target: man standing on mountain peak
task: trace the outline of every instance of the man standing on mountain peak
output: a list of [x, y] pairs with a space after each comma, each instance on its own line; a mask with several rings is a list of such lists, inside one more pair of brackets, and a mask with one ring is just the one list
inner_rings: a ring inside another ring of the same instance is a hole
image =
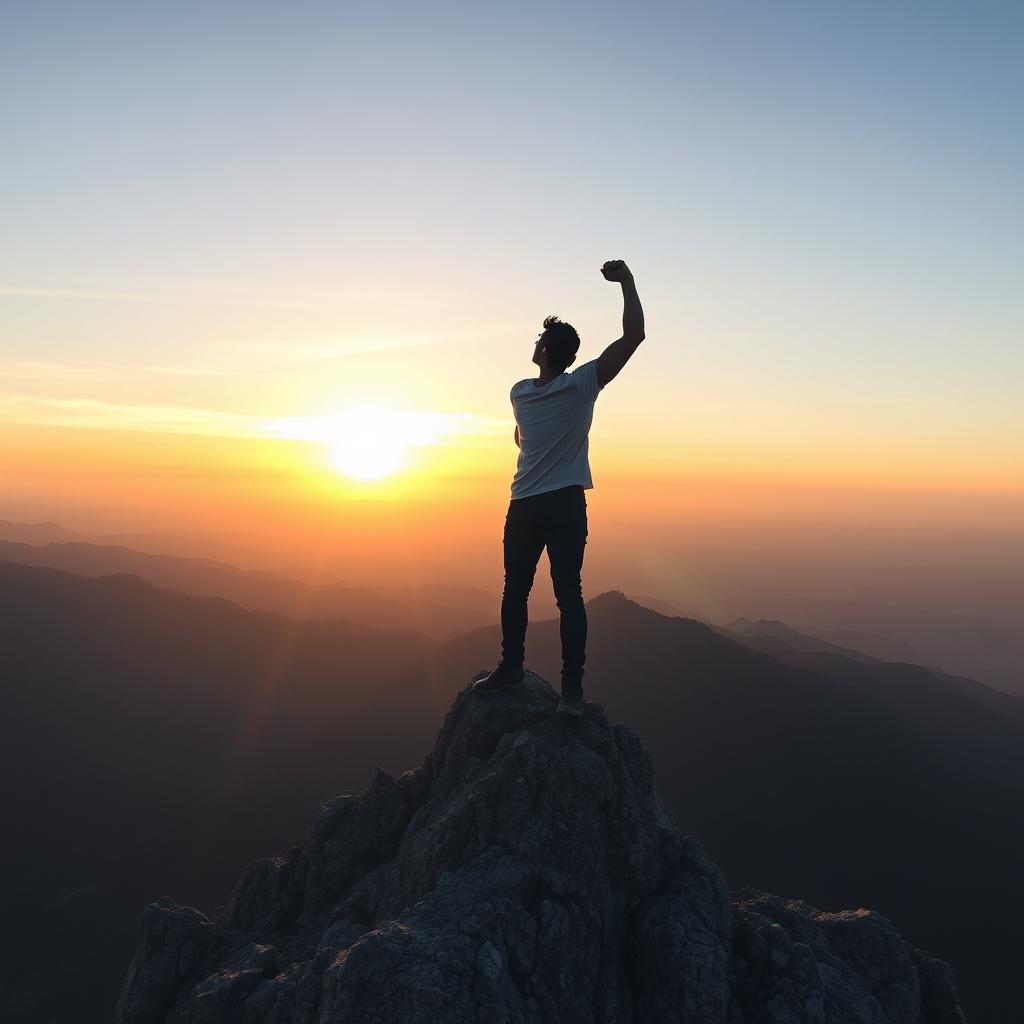
[[597, 395], [620, 371], [644, 339], [644, 316], [631, 271], [622, 260], [611, 260], [600, 269], [606, 280], [621, 284], [624, 302], [621, 337], [607, 346], [600, 356], [567, 373], [567, 368], [575, 362], [580, 340], [575, 328], [553, 316], [546, 317], [531, 360], [541, 369], [538, 378], [518, 381], [509, 392], [516, 422], [515, 441], [520, 450], [503, 537], [505, 581], [501, 606], [502, 658], [496, 669], [472, 684], [474, 693], [488, 694], [523, 685], [528, 601], [540, 555], [547, 546], [554, 592], [560, 613], [560, 631], [563, 659], [559, 713], [583, 715], [583, 679], [587, 630], [586, 610], [582, 595], [581, 574], [587, 535], [587, 507], [584, 491], [593, 487], [589, 463], [589, 434]]

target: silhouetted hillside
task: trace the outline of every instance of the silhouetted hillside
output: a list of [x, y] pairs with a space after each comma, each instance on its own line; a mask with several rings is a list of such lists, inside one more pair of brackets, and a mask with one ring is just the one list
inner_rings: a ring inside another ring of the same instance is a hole
[[219, 894], [257, 849], [269, 852], [298, 839], [312, 811], [341, 786], [366, 782], [378, 763], [400, 771], [430, 746], [432, 703], [425, 691], [388, 689], [384, 681], [412, 657], [428, 657], [433, 643], [411, 631], [377, 631], [336, 622], [297, 622], [277, 615], [248, 611], [226, 601], [164, 591], [134, 576], [85, 577], [0, 562], [4, 710], [0, 720], [0, 787], [7, 824], [0, 859], [5, 884], [4, 918], [19, 925], [5, 928], [0, 943], [0, 1021], [108, 1021], [138, 912], [157, 885], [201, 903]]
[[755, 621], [742, 617], [722, 627], [717, 627], [723, 634], [741, 642], [755, 638], [769, 638], [780, 641], [797, 650], [825, 651], [863, 662], [895, 659], [881, 659], [857, 647], [847, 648], [818, 637], [798, 632], [781, 621], [761, 619]]
[[998, 691], [976, 681], [901, 662], [882, 662], [793, 631], [781, 623], [765, 624], [756, 623], [737, 640], [752, 649], [762, 651], [790, 666], [809, 670], [877, 697], [912, 723], [921, 737], [932, 744], [938, 757], [954, 756], [965, 769], [1001, 781], [1020, 776], [1022, 760], [1020, 747], [1021, 731], [1024, 726], [1024, 699]]
[[458, 696], [425, 763], [396, 780], [383, 772], [360, 798], [347, 793], [325, 804], [305, 842], [284, 856], [253, 862], [213, 920], [166, 897], [145, 909], [143, 934], [121, 993], [115, 1024], [157, 1024], [190, 1020], [218, 1024], [246, 1020], [277, 1024], [517, 1022], [521, 1024], [729, 1024], [735, 1022], [875, 1021], [896, 1024], [962, 1024], [950, 968], [907, 944], [883, 916], [864, 910], [832, 913], [748, 891], [731, 898], [724, 880], [694, 838], [683, 837], [655, 789], [653, 767], [640, 739], [589, 704], [581, 721], [553, 714], [558, 698], [546, 682], [533, 674], [521, 691], [483, 698], [465, 690]]
[[217, 558], [243, 561], [253, 553], [245, 548], [227, 544], [211, 537], [195, 538], [166, 532], [98, 534], [69, 529], [54, 522], [25, 523], [0, 519], [0, 540], [39, 546], [55, 543], [80, 542], [102, 546], [125, 547], [142, 552], [188, 558]]
[[1002, 608], [1000, 618], [982, 618], [932, 609], [824, 598], [804, 602], [795, 623], [798, 628], [826, 637], [840, 643], [851, 634], [884, 634], [921, 652], [929, 665], [935, 665], [950, 673], [976, 678], [1009, 693], [1024, 695], [1024, 635], [1019, 626], [1021, 604], [1019, 600]]

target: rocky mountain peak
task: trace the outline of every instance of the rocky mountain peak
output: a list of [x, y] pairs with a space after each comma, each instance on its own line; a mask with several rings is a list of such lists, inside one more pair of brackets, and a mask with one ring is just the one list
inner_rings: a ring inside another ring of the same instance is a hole
[[735, 1024], [759, 1022], [962, 1022], [950, 968], [904, 942], [887, 918], [866, 910], [832, 913], [747, 890], [732, 894], [696, 839], [682, 834], [655, 788], [653, 767], [641, 739], [589, 703], [581, 720], [553, 714], [558, 697], [546, 681], [529, 672], [524, 689], [489, 697], [460, 692], [422, 766], [396, 779], [381, 770], [363, 794], [344, 793], [324, 805], [305, 841], [282, 857], [257, 859], [211, 918], [166, 896], [145, 908], [140, 941], [122, 988], [116, 1018], [122, 1024], [209, 1022], [473, 1024], [681, 1022]]

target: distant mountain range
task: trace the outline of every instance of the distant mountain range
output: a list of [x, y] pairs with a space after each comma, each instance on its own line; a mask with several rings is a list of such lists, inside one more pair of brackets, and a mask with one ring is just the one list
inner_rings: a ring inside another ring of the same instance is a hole
[[[1024, 609], [1024, 544], [1013, 534], [997, 539], [1006, 547], [1004, 568], [993, 567], [993, 537], [980, 544], [977, 556], [984, 564], [974, 569], [885, 563], [874, 580], [869, 566], [845, 574], [836, 570], [836, 558], [816, 537], [808, 562], [776, 550], [761, 553], [743, 548], [695, 551], [700, 578], [712, 606], [760, 609], [763, 618], [779, 620], [804, 634], [886, 661], [903, 661], [978, 680], [1009, 693], [1024, 695], [1024, 634], [1019, 625]], [[135, 573], [164, 587], [223, 597], [249, 607], [300, 617], [339, 618], [377, 628], [407, 627], [444, 640], [497, 620], [501, 594], [470, 586], [431, 585], [384, 586], [346, 581], [328, 566], [261, 566], [257, 553], [216, 541], [159, 533], [98, 536], [68, 530], [55, 523], [22, 523], [0, 520], [0, 542], [37, 548], [34, 552], [14, 546], [0, 552], [1, 559], [94, 575]], [[633, 592], [632, 600], [668, 616], [720, 622], [700, 612], [698, 594], [690, 593], [684, 609], [662, 597]], [[531, 614], [536, 618], [558, 615], [548, 589], [540, 586], [531, 598]], [[754, 620], [746, 617], [728, 625], [738, 631]], [[956, 537], [939, 539], [955, 547]]]
[[317, 584], [287, 578], [265, 571], [243, 569], [210, 559], [151, 554], [122, 547], [74, 541], [38, 545], [0, 540], [0, 561], [53, 568], [88, 576], [130, 574], [139, 576], [163, 588], [224, 598], [248, 608], [276, 612], [300, 619], [338, 619], [372, 628], [411, 629], [436, 638], [449, 638], [496, 619], [498, 605], [493, 596], [475, 588], [443, 585], [365, 587], [336, 582]]
[[[0, 950], [0, 1019], [107, 1020], [143, 904], [163, 893], [210, 908], [254, 853], [272, 854], [296, 842], [319, 802], [348, 786], [363, 787], [377, 765], [397, 773], [416, 764], [431, 744], [440, 716], [470, 676], [494, 665], [501, 633], [493, 623], [443, 643], [412, 630], [377, 631], [364, 624], [296, 619], [241, 607], [224, 599], [166, 591], [129, 574], [93, 577], [7, 562], [0, 565], [0, 608], [6, 705], [0, 728], [0, 792], [17, 827], [0, 853], [9, 886], [4, 909], [20, 926], [5, 931]], [[699, 835], [731, 884], [802, 897], [826, 909], [864, 905], [889, 915], [909, 940], [954, 965], [970, 1021], [997, 1021], [1016, 997], [1020, 946], [1014, 925], [1024, 907], [1024, 734], [1019, 700], [969, 680], [868, 658], [774, 623], [733, 636], [691, 619], [661, 615], [613, 591], [590, 600], [586, 692], [646, 739], [663, 789], [685, 832]], [[555, 680], [560, 668], [558, 621], [531, 623], [526, 664]]]
[[[986, 618], [931, 609], [887, 603], [879, 604], [835, 598], [818, 598], [805, 601], [792, 615], [790, 624], [803, 631], [813, 633], [864, 650], [860, 636], [885, 637], [907, 646], [911, 653], [919, 651], [925, 664], [956, 674], [977, 678], [1007, 692], [1024, 694], [1024, 599], [1023, 595], [1017, 604], [1003, 606], [1001, 619]], [[883, 654], [885, 649], [876, 647], [873, 653]]]
[[922, 665], [926, 665], [927, 659], [911, 646], [889, 637], [844, 630], [823, 630], [816, 634], [801, 633], [781, 621], [765, 619], [753, 620], [741, 616], [721, 629], [727, 634], [750, 637], [769, 637], [778, 639], [799, 650], [828, 651], [859, 661], [899, 661]]
[[233, 546], [212, 538], [194, 538], [166, 532], [101, 534], [96, 534], [68, 529], [54, 522], [23, 523], [0, 519], [0, 540], [39, 546], [54, 543], [83, 542], [102, 546], [125, 547], [142, 552], [190, 558], [208, 558], [212, 556], [235, 561], [244, 561], [252, 552], [240, 546]]
[[[719, 630], [754, 649], [761, 650], [794, 667], [806, 668], [836, 681], [858, 686], [892, 705], [902, 713], [924, 722], [946, 719], [947, 729], [962, 733], [974, 719], [979, 705], [1024, 727], [1024, 697], [1004, 693], [969, 678], [926, 669], [903, 658], [878, 658], [799, 632], [780, 622], [764, 620], [753, 622], [739, 620], [731, 625], [742, 628]], [[990, 759], [994, 752], [990, 744], [993, 739], [987, 714], [978, 732], [981, 742], [977, 754], [980, 763]], [[942, 700], [935, 703], [936, 681], [940, 681]], [[872, 670], [852, 668], [851, 662], [874, 666]], [[968, 700], [956, 697], [956, 690], [972, 699]], [[937, 737], [943, 742], [950, 737], [944, 732]]]

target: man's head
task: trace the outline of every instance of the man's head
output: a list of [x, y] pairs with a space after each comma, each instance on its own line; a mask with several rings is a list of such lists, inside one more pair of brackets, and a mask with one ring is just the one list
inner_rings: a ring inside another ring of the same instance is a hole
[[543, 368], [545, 365], [556, 373], [561, 373], [574, 362], [580, 345], [580, 339], [575, 329], [570, 325], [559, 320], [558, 316], [548, 316], [543, 322], [544, 329], [538, 338], [532, 361]]

